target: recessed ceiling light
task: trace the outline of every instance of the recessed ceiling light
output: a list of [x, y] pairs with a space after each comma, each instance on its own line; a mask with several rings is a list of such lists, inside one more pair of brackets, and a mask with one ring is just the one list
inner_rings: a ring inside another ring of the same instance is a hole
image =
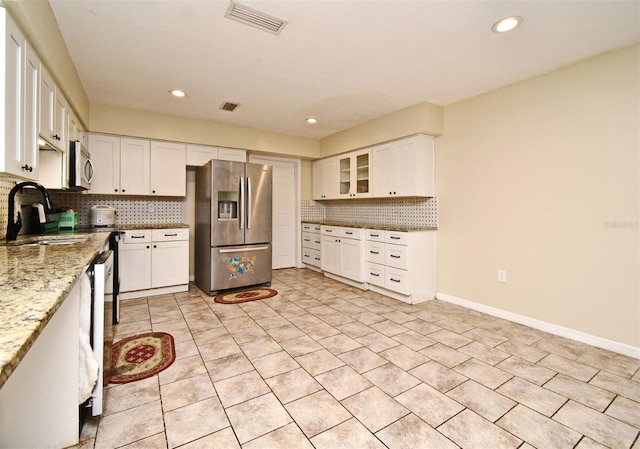
[[305, 121], [310, 124], [314, 124], [317, 123], [317, 119], [313, 117], [308, 117], [310, 118], [306, 118]]
[[522, 17], [518, 16], [512, 16], [501, 19], [492, 26], [492, 31], [496, 33], [504, 33], [512, 30], [519, 26], [523, 21]]
[[184, 91], [177, 89], [175, 89], [170, 91], [171, 94], [176, 97], [185, 97], [186, 95]]

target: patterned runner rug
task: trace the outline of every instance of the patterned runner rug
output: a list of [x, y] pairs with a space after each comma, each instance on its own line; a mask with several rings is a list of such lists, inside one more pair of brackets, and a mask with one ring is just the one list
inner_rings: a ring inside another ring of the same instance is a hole
[[213, 300], [218, 303], [229, 304], [234, 304], [265, 299], [270, 298], [278, 294], [275, 290], [268, 288], [256, 288], [254, 289], [231, 292], [218, 295]]
[[112, 350], [112, 374], [108, 382], [122, 384], [151, 377], [169, 367], [175, 361], [175, 347], [173, 337], [169, 334], [161, 332], [150, 332], [125, 338], [114, 344]]

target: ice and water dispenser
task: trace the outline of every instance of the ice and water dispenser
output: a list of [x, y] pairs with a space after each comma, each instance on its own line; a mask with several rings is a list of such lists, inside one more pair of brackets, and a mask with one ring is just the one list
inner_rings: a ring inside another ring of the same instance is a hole
[[238, 218], [238, 192], [228, 191], [218, 191], [218, 220], [233, 220]]

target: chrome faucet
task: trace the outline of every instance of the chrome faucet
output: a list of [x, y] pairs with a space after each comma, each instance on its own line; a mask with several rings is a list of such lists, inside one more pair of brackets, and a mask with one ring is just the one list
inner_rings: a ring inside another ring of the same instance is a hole
[[17, 219], [14, 223], [15, 200], [15, 196], [18, 191], [25, 187], [32, 187], [38, 189], [43, 194], [45, 202], [45, 213], [47, 214], [52, 212], [52, 205], [46, 188], [35, 182], [28, 181], [16, 184], [9, 193], [8, 202], [8, 217], [6, 239], [8, 241], [16, 240], [18, 234], [22, 226], [22, 219], [19, 210], [17, 213]]

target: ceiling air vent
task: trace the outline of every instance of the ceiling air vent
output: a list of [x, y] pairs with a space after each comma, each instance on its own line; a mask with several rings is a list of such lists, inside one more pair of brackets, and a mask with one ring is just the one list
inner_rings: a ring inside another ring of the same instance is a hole
[[239, 104], [235, 103], [227, 102], [223, 102], [221, 106], [220, 107], [221, 110], [232, 112], [238, 107], [240, 106]]
[[278, 35], [289, 21], [287, 21], [282, 19], [265, 13], [255, 9], [239, 4], [233, 0], [232, 0], [229, 5], [225, 14], [225, 17], [270, 33]]

